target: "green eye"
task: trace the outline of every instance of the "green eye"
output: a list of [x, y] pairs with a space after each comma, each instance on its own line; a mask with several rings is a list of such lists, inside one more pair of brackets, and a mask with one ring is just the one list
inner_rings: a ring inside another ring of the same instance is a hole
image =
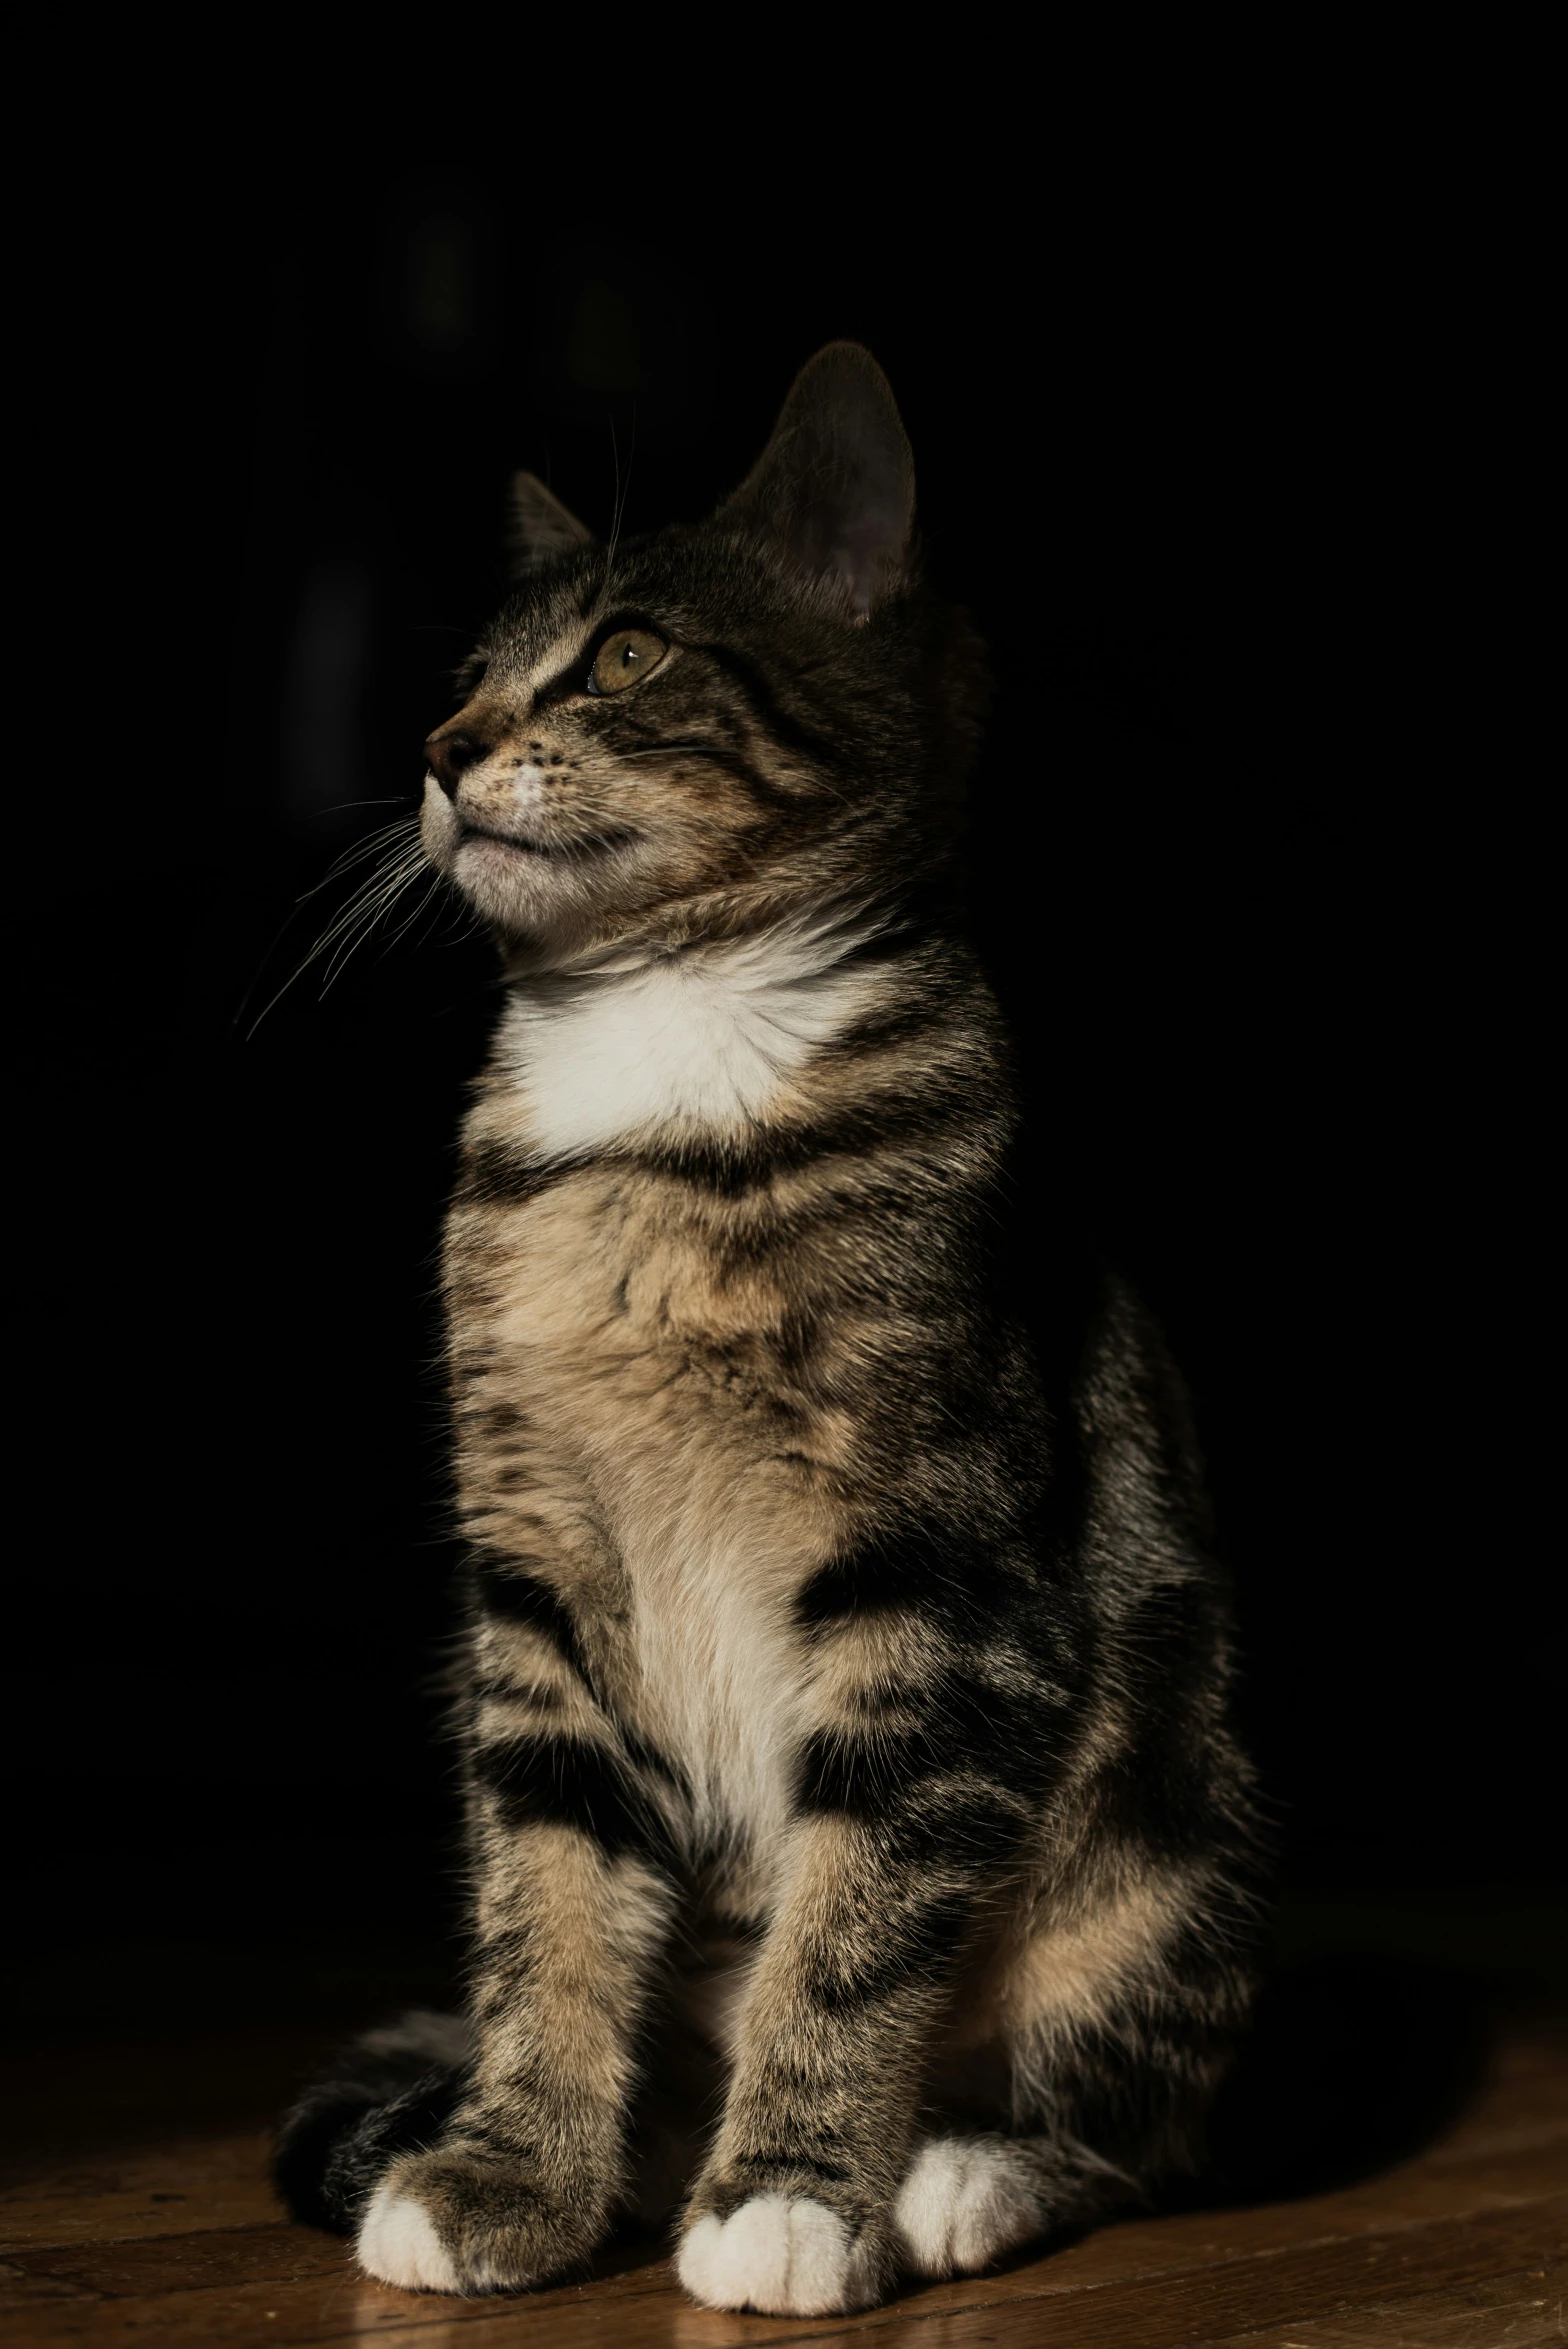
[[594, 661], [588, 682], [589, 694], [606, 695], [620, 692], [635, 684], [661, 660], [668, 648], [663, 639], [646, 629], [627, 628], [614, 631], [600, 647]]

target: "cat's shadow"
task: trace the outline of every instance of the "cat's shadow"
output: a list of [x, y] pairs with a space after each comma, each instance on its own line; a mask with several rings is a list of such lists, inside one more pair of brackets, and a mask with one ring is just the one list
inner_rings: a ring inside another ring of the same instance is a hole
[[1164, 2207], [1221, 2208], [1303, 2198], [1351, 2186], [1407, 2161], [1446, 2134], [1471, 2102], [1487, 2069], [1489, 1987], [1478, 1979], [1419, 1962], [1366, 1955], [1334, 1955], [1282, 1968], [1265, 1982], [1256, 2018], [1213, 2110], [1205, 2171]]
[[[1442, 2138], [1467, 2109], [1485, 2078], [1491, 2049], [1491, 1985], [1438, 1967], [1381, 1958], [1342, 1956], [1282, 1968], [1266, 1981], [1253, 2024], [1211, 2115], [1208, 2157], [1199, 2175], [1123, 2217], [1229, 2209], [1300, 2200], [1346, 2188], [1396, 2168]], [[1088, 2226], [1057, 2232], [995, 2262], [993, 2275], [1028, 2267], [1095, 2232]]]

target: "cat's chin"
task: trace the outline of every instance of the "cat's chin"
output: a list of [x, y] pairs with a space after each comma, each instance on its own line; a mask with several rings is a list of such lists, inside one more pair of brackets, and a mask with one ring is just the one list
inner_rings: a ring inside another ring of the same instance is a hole
[[454, 858], [478, 853], [482, 856], [499, 853], [505, 870], [509, 859], [512, 870], [526, 869], [528, 865], [590, 866], [634, 844], [637, 836], [629, 830], [580, 838], [539, 838], [493, 830], [468, 822], [461, 827], [452, 853]]
[[589, 842], [535, 842], [469, 827], [441, 828], [437, 838], [427, 822], [424, 841], [431, 864], [453, 884], [483, 921], [506, 936], [567, 942], [598, 926], [608, 903], [623, 893], [628, 868], [639, 846], [635, 835], [628, 833]]

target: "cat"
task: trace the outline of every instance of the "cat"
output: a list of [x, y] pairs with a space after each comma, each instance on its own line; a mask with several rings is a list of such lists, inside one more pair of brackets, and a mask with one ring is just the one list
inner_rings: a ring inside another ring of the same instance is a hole
[[496, 935], [505, 1003], [467, 1125], [444, 1257], [458, 1496], [468, 1555], [461, 1717], [472, 1883], [470, 2010], [375, 2032], [284, 2124], [277, 2177], [298, 2215], [354, 2233], [363, 2268], [394, 2286], [460, 2293], [520, 2290], [583, 2261], [624, 2212], [680, 2212], [677, 2273], [707, 2306], [813, 2316], [874, 2304], [902, 2277], [957, 2274], [1149, 2193], [1194, 2162], [1206, 2106], [1249, 2011], [1257, 1908], [1257, 1797], [1227, 1714], [1232, 1642], [1183, 1395], [1155, 1327], [1124, 1282], [1055, 1278], [1051, 1202], [1017, 1177], [1018, 1113], [1007, 1034], [970, 940], [959, 840], [988, 688], [974, 631], [927, 583], [916, 530], [912, 458], [889, 384], [862, 347], [837, 343], [803, 368], [755, 469], [707, 522], [604, 547], [531, 475], [516, 483], [516, 585], [465, 672], [463, 707], [428, 739], [424, 851]]

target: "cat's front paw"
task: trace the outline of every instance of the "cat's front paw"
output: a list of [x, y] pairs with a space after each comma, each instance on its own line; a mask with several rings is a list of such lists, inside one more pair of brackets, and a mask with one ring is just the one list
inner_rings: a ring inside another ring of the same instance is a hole
[[887, 2263], [885, 2251], [865, 2229], [855, 2230], [841, 2214], [810, 2196], [776, 2191], [753, 2194], [723, 2215], [711, 2208], [691, 2219], [675, 2263], [680, 2281], [696, 2301], [713, 2308], [808, 2316], [839, 2313], [869, 2305], [881, 2297]]
[[497, 2161], [462, 2148], [409, 2155], [395, 2164], [376, 2188], [362, 2220], [356, 2246], [359, 2263], [371, 2277], [406, 2290], [477, 2294], [521, 2289], [544, 2281], [589, 2252], [600, 2228], [568, 2210], [563, 2198], [550, 2194], [522, 2165]]

